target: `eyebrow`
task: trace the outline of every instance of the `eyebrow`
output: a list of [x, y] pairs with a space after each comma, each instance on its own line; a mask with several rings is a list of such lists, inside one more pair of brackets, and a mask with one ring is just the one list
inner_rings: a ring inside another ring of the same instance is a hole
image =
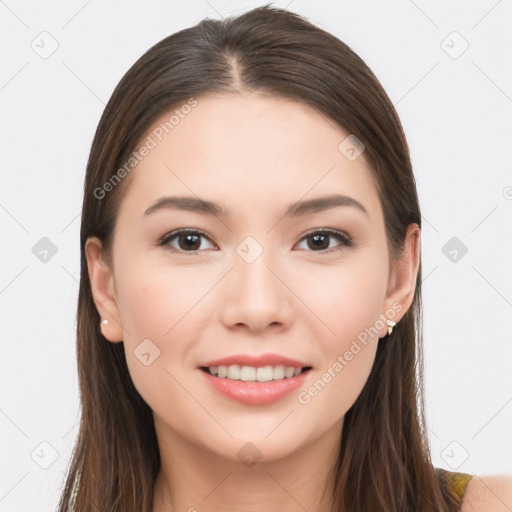
[[[230, 218], [230, 213], [225, 208], [213, 202], [196, 197], [188, 196], [165, 196], [160, 198], [151, 206], [145, 210], [143, 217], [148, 216], [156, 212], [170, 209], [187, 211], [200, 214], [209, 215], [213, 215], [222, 218]], [[325, 210], [336, 207], [343, 206], [354, 207], [364, 213], [368, 216], [368, 212], [362, 204], [349, 196], [335, 194], [333, 195], [295, 202], [289, 205], [286, 210], [284, 217], [296, 217]]]

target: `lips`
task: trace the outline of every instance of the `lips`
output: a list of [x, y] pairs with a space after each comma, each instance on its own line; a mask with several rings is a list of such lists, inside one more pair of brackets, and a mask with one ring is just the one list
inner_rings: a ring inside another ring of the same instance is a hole
[[310, 372], [305, 372], [293, 377], [280, 380], [275, 380], [268, 382], [245, 382], [238, 380], [234, 380], [227, 378], [220, 378], [213, 376], [206, 372], [200, 371], [201, 376], [209, 386], [213, 390], [227, 398], [248, 405], [268, 405], [279, 401], [300, 388], [304, 383]]
[[255, 367], [274, 366], [283, 365], [281, 366], [289, 367], [302, 368], [307, 367], [312, 368], [311, 364], [295, 359], [290, 358], [276, 354], [269, 353], [258, 355], [242, 354], [234, 355], [219, 359], [208, 361], [200, 364], [198, 367], [203, 368], [234, 365]]
[[303, 361], [275, 354], [270, 354], [255, 355], [241, 354], [204, 362], [198, 368], [212, 389], [230, 399], [249, 405], [264, 405], [277, 402], [303, 385], [312, 367]]

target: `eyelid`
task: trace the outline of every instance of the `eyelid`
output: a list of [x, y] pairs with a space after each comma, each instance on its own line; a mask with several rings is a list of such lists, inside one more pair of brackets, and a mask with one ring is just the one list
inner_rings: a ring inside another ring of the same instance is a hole
[[338, 235], [346, 239], [347, 240], [351, 240], [351, 236], [346, 233], [340, 230], [329, 228], [315, 228], [308, 231], [302, 236], [300, 240], [317, 233], [327, 234]]

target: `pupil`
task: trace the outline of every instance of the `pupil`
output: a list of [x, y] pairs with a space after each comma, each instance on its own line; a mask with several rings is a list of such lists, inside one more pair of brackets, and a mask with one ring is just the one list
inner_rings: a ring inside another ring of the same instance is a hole
[[325, 242], [328, 238], [329, 235], [322, 234], [318, 234], [311, 237], [313, 239], [317, 242], [318, 242], [321, 238], [324, 243], [320, 243], [320, 245], [317, 244], [312, 246], [310, 243], [310, 248], [318, 248], [323, 249], [328, 248], [329, 244], [325, 244]]
[[189, 234], [187, 235], [182, 235], [181, 240], [185, 239], [186, 241], [187, 242], [183, 245], [186, 247], [180, 247], [182, 248], [186, 248], [194, 250], [196, 250], [199, 248], [200, 244], [201, 243], [197, 244], [197, 240], [199, 239], [199, 236], [194, 234]]

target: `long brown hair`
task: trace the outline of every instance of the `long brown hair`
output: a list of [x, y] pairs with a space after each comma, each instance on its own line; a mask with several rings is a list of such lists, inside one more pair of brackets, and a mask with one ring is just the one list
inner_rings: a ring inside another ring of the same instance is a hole
[[[75, 511], [151, 512], [155, 480], [161, 463], [152, 412], [134, 387], [126, 363], [123, 343], [108, 343], [99, 329], [100, 318], [93, 300], [84, 249], [87, 238], [95, 235], [103, 241], [103, 257], [109, 260], [118, 208], [130, 179], [126, 177], [105, 194], [97, 192], [122, 168], [156, 118], [176, 107], [207, 94], [245, 90], [295, 100], [323, 112], [364, 143], [383, 210], [389, 250], [392, 260], [400, 256], [408, 225], [422, 223], [407, 142], [396, 111], [376, 77], [360, 57], [343, 42], [294, 13], [267, 5], [221, 21], [206, 19], [195, 26], [170, 35], [147, 51], [122, 78], [106, 107], [95, 134], [86, 171], [81, 226], [81, 274], [77, 315], [77, 351], [82, 420], [59, 507], [60, 512], [68, 510], [75, 483], [79, 481]], [[421, 339], [421, 264], [413, 303], [390, 337], [379, 344], [372, 371], [359, 397], [345, 416], [340, 453], [331, 474], [336, 483], [332, 511], [409, 511], [436, 512], [452, 510], [447, 493], [438, 480], [430, 458], [424, 414]]]

